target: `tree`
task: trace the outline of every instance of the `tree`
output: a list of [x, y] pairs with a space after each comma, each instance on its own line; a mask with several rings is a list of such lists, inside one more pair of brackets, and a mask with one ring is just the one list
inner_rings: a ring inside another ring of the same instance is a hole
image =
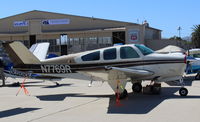
[[182, 38], [180, 37], [175, 36], [168, 38], [171, 40], [180, 40], [181, 42]]
[[192, 41], [194, 45], [196, 48], [200, 48], [200, 25], [193, 25], [195, 26], [191, 29], [193, 30], [192, 35]]

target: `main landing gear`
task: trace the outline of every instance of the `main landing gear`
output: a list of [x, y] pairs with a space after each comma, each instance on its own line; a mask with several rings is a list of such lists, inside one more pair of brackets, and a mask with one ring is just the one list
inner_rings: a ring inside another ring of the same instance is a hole
[[[161, 89], [161, 85], [160, 83], [156, 83], [152, 81], [151, 84], [146, 86], [147, 87], [142, 87], [141, 83], [140, 82], [134, 83], [133, 82], [132, 89], [134, 93], [140, 93], [142, 90], [143, 88], [143, 93], [146, 94], [160, 94]], [[184, 84], [183, 79], [180, 79], [180, 83], [182, 87], [180, 88], [179, 92], [180, 96], [187, 96], [188, 92], [188, 91], [184, 86]]]
[[138, 83], [133, 83], [132, 88], [133, 92], [138, 93], [140, 93], [142, 91], [142, 87], [141, 83], [137, 82]]
[[151, 84], [144, 87], [143, 88], [141, 82], [139, 82], [133, 83], [132, 88], [132, 89], [134, 93], [138, 93], [143, 92], [145, 94], [159, 94], [161, 90], [161, 84], [159, 83], [154, 83], [153, 81], [150, 83]]
[[[159, 94], [161, 90], [161, 85], [160, 83], [156, 83], [152, 82], [151, 84], [146, 86], [147, 87], [142, 87], [142, 86], [141, 82], [136, 82], [138, 83], [133, 83], [132, 88], [133, 92], [138, 93], [142, 92], [142, 88], [143, 89], [143, 93], [152, 94]], [[184, 86], [183, 79], [178, 80], [180, 81], [181, 87], [179, 90], [180, 97], [181, 96], [187, 96], [188, 92], [188, 91]], [[126, 89], [124, 89], [124, 91], [122, 93], [116, 92], [116, 94], [115, 94], [117, 99], [123, 99], [127, 97], [128, 95], [128, 93]], [[118, 86], [117, 89], [119, 88]]]

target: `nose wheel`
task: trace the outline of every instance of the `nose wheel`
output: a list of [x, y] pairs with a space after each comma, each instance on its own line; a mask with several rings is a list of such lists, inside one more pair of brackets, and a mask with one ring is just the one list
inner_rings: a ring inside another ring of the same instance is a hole
[[188, 92], [188, 90], [187, 89], [183, 87], [183, 89], [182, 87], [179, 91], [180, 96], [187, 96]]

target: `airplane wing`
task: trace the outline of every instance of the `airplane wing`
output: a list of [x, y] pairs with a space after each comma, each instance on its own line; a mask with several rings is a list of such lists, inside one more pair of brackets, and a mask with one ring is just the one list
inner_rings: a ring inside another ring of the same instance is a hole
[[93, 76], [93, 78], [98, 79], [100, 79], [104, 81], [112, 80], [116, 81], [117, 80], [127, 79], [129, 77], [134, 78], [147, 77], [153, 75], [154, 73], [150, 71], [138, 69], [123, 68], [115, 67], [110, 67], [107, 66], [104, 68], [108, 71], [106, 72], [102, 70], [103, 71], [88, 70], [90, 71], [79, 71], [79, 73], [87, 76]]
[[108, 83], [110, 86], [115, 92], [116, 93], [122, 93], [124, 90], [127, 82], [127, 78], [141, 79], [139, 78], [143, 77], [147, 77], [153, 75], [154, 73], [150, 71], [138, 69], [127, 68], [111, 67], [105, 67], [108, 71]]
[[150, 71], [138, 69], [123, 68], [114, 67], [110, 67], [110, 70], [115, 70], [116, 71], [123, 72], [126, 76], [135, 77], [144, 77], [153, 75], [154, 73]]

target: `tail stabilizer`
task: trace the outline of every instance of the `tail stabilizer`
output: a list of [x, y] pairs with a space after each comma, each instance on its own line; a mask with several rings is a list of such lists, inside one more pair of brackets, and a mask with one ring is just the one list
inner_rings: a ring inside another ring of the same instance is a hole
[[44, 43], [37, 43], [31, 46], [31, 48], [29, 49], [40, 61], [44, 61], [46, 58], [48, 51], [48, 50], [50, 43], [46, 42]]
[[19, 65], [30, 64], [40, 64], [40, 62], [38, 58], [35, 57], [37, 56], [35, 56], [20, 42], [14, 41], [16, 42], [7, 42], [3, 43], [3, 46], [6, 51], [9, 55], [10, 58], [13, 62], [15, 66]]

